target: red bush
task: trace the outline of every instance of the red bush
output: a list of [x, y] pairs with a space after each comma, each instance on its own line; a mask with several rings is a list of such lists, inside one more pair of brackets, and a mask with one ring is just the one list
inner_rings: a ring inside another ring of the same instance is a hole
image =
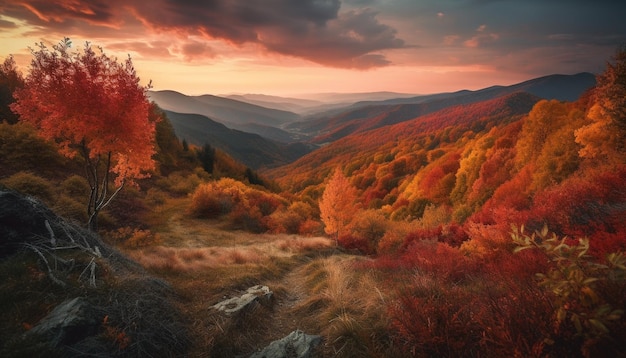
[[606, 171], [584, 178], [571, 178], [556, 186], [536, 194], [530, 214], [529, 223], [537, 228], [546, 223], [551, 230], [560, 235], [566, 235], [578, 237], [598, 237], [590, 242], [592, 250], [600, 252], [614, 248], [624, 247], [626, 243], [626, 236], [622, 235], [626, 230], [626, 170], [626, 166], [621, 166], [610, 172]]
[[375, 253], [375, 248], [373, 248], [371, 244], [367, 239], [351, 235], [342, 235], [338, 240], [339, 245], [349, 250], [353, 250], [358, 252], [364, 255], [370, 255]]

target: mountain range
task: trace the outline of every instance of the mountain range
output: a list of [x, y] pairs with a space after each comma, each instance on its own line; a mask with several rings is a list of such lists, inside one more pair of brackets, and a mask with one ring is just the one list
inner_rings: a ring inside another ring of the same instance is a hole
[[508, 86], [495, 86], [475, 91], [466, 90], [450, 93], [444, 93], [406, 98], [399, 98], [380, 101], [366, 101], [358, 102], [344, 109], [340, 112], [334, 111], [317, 116], [305, 121], [294, 122], [288, 125], [286, 129], [312, 137], [312, 142], [320, 144], [334, 141], [347, 135], [401, 122], [434, 112], [455, 105], [474, 103], [493, 99], [518, 92], [525, 92], [544, 99], [554, 99], [562, 101], [574, 101], [585, 91], [595, 85], [595, 76], [590, 73], [581, 73], [574, 75], [551, 75]]
[[536, 99], [554, 99], [562, 101], [574, 101], [595, 84], [595, 76], [589, 72], [573, 75], [555, 75], [545, 76], [509, 86], [494, 86], [474, 91], [464, 90], [456, 92], [414, 96], [406, 94], [386, 92], [351, 94], [327, 94], [309, 95], [305, 98], [283, 97], [260, 95], [231, 95], [227, 98], [209, 95], [189, 96], [173, 91], [149, 91], [149, 98], [165, 110], [178, 136], [192, 144], [201, 145], [207, 143], [223, 150], [235, 158], [254, 169], [273, 168], [292, 162], [318, 148], [346, 137], [405, 122], [419, 123], [415, 120], [457, 106], [485, 102], [523, 92]]

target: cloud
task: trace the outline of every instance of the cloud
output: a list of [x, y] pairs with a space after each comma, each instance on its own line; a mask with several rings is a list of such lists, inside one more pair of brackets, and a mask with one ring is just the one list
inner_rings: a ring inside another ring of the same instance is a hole
[[104, 26], [115, 26], [114, 11], [112, 11], [111, 2], [96, 0], [84, 1], [74, 0], [58, 1], [26, 0], [19, 2], [2, 4], [2, 12], [12, 17], [22, 18], [32, 24], [42, 26], [46, 25], [50, 26], [59, 25], [65, 23], [69, 20], [81, 20], [89, 24]]
[[196, 58], [211, 58], [215, 56], [213, 49], [204, 42], [196, 41], [189, 41], [182, 45], [180, 50], [184, 57], [186, 61], [191, 61]]
[[487, 29], [487, 25], [483, 24], [476, 29], [476, 35], [463, 42], [464, 47], [474, 48], [481, 47], [487, 44], [493, 43], [499, 39], [500, 35], [493, 33], [489, 33], [485, 32]]
[[172, 52], [170, 50], [170, 43], [163, 41], [154, 41], [150, 42], [140, 41], [126, 41], [122, 42], [118, 42], [107, 45], [107, 49], [110, 49], [121, 52], [134, 52], [143, 57], [150, 58], [168, 58], [172, 56]]
[[323, 27], [311, 28], [308, 32], [296, 34], [271, 30], [265, 33], [268, 37], [263, 43], [267, 48], [275, 52], [307, 59], [324, 65], [336, 67], [364, 69], [375, 67], [385, 66], [390, 63], [385, 56], [378, 52], [387, 49], [404, 47], [404, 42], [396, 37], [396, 30], [379, 22], [376, 18], [377, 13], [370, 9], [350, 11], [340, 14], [337, 19], [331, 20]]
[[9, 29], [17, 28], [17, 26], [14, 22], [6, 20], [0, 18], [0, 28]]
[[[210, 0], [206, 1], [186, 0], [110, 0], [65, 0], [53, 2], [41, 0], [25, 0], [19, 3], [5, 4], [0, 0], [0, 14], [24, 21], [41, 29], [52, 29], [64, 35], [94, 33], [93, 27], [109, 27], [104, 30], [107, 36], [138, 38], [137, 34], [125, 31], [128, 23], [141, 24], [145, 33], [173, 33], [184, 39], [191, 37], [212, 40], [218, 39], [237, 45], [253, 43], [271, 52], [302, 58], [324, 65], [337, 67], [364, 68], [383, 66], [389, 63], [382, 51], [404, 47], [404, 42], [398, 38], [395, 29], [377, 20], [377, 12], [369, 9], [340, 11], [342, 3], [338, 0]], [[207, 45], [197, 41], [182, 45], [181, 52], [188, 59], [214, 55]], [[153, 49], [134, 43], [136, 48], [142, 48], [146, 54]], [[129, 19], [130, 13], [135, 19]]]
[[251, 1], [247, 0], [215, 0], [204, 4], [190, 1], [176, 2], [179, 6], [171, 6], [172, 3], [164, 2], [162, 6], [169, 6], [173, 11], [156, 13], [139, 9], [136, 15], [147, 25], [159, 30], [183, 30], [190, 34], [226, 40], [236, 44], [255, 43], [272, 52], [305, 59], [328, 66], [362, 69], [386, 65], [390, 63], [379, 51], [403, 47], [404, 42], [396, 36], [396, 30], [387, 25], [380, 23], [376, 17], [378, 13], [369, 9], [340, 12], [341, 3], [337, 0], [302, 0], [298, 1], [282, 0]]

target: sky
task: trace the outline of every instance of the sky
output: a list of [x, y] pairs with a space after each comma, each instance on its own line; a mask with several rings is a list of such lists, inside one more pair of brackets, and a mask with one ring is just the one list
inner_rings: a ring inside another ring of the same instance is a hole
[[32, 57], [29, 50], [41, 42], [50, 47], [68, 36], [78, 50], [87, 41], [103, 48], [106, 54], [124, 60], [130, 55], [142, 81], [152, 80], [153, 90], [175, 90], [189, 95], [251, 93], [290, 96], [307, 93], [392, 91], [405, 93], [424, 94], [483, 88], [493, 85], [507, 85], [550, 74], [600, 73], [619, 47], [626, 45], [626, 1], [616, 0], [203, 0], [0, 0], [0, 61], [12, 54], [25, 74]]

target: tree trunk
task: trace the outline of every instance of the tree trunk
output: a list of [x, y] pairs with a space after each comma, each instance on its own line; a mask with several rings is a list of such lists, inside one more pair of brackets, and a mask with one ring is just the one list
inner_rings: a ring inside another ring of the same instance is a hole
[[99, 211], [94, 211], [90, 216], [88, 222], [88, 230], [94, 232], [96, 232], [98, 228], [98, 217]]

